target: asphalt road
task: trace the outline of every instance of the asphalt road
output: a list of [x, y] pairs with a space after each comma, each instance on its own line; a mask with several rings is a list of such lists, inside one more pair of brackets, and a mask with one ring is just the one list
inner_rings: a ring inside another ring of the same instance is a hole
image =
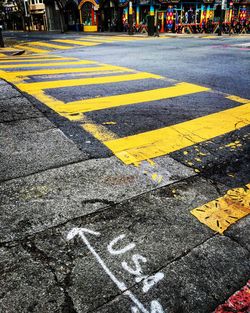
[[0, 134], [3, 139], [0, 150], [4, 158], [0, 166], [1, 214], [1, 283], [0, 306], [2, 312], [55, 312], [72, 313], [103, 312], [113, 313], [122, 312], [143, 313], [211, 312], [248, 282], [250, 269], [249, 222], [249, 190], [250, 186], [249, 153], [249, 121], [250, 86], [249, 64], [250, 36], [215, 37], [191, 36], [150, 38], [106, 36], [85, 37], [78, 34], [48, 34], [4, 33], [9, 39], [18, 41], [18, 46], [36, 54], [32, 54], [0, 59], [1, 77], [13, 86], [1, 81], [0, 90]]

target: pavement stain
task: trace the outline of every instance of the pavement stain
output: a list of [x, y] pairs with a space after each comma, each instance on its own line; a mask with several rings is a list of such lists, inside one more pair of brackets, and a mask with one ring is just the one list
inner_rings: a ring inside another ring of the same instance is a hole
[[51, 190], [49, 186], [45, 185], [37, 185], [33, 187], [32, 187], [29, 189], [24, 188], [22, 191], [22, 188], [19, 192], [19, 200], [24, 201], [34, 200], [37, 199], [42, 198], [51, 192]]

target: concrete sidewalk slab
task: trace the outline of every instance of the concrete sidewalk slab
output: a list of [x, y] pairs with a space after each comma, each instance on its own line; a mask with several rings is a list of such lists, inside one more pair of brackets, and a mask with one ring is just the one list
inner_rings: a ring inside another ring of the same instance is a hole
[[[132, 292], [137, 296], [147, 309], [150, 308], [150, 303], [155, 300], [160, 303], [164, 311], [159, 310], [158, 312], [178, 313], [176, 312], [210, 313], [216, 308], [218, 301], [222, 301], [246, 283], [248, 274], [250, 269], [250, 257], [249, 253], [236, 243], [225, 237], [216, 237], [210, 239], [203, 244], [193, 249], [190, 253], [160, 270], [164, 273], [164, 279], [160, 282], [158, 287], [144, 296], [141, 291], [142, 287], [139, 285], [132, 288]], [[120, 313], [130, 312], [131, 308], [131, 301], [124, 295], [113, 299], [109, 299], [108, 303], [92, 312], [105, 313], [122, 312]]]
[[[80, 217], [58, 226], [24, 238], [20, 231], [12, 228], [12, 233], [18, 241], [5, 244], [0, 253], [4, 260], [8, 258], [7, 265], [15, 270], [15, 277], [11, 271], [4, 270], [4, 277], [7, 283], [3, 284], [3, 302], [7, 313], [16, 312], [21, 305], [24, 309], [33, 305], [33, 312], [40, 312], [43, 307], [47, 308], [48, 302], [53, 303], [50, 312], [61, 312], [65, 305], [73, 312], [96, 312], [100, 313], [129, 312], [141, 312], [131, 310], [132, 303], [126, 294], [122, 295], [98, 261], [80, 237], [67, 241], [67, 236], [74, 227], [82, 227], [101, 233], [98, 236], [86, 233], [86, 237], [90, 245], [119, 281], [125, 283], [129, 291], [133, 293], [148, 310], [152, 301], [157, 301], [166, 312], [173, 313], [180, 312], [209, 313], [243, 285], [250, 269], [250, 253], [240, 245], [229, 238], [217, 235], [191, 217], [189, 210], [219, 195], [216, 189], [210, 182], [198, 177], [194, 177], [187, 180], [167, 186], [134, 198], [100, 212]], [[146, 277], [161, 273], [165, 276], [153, 284], [145, 293], [145, 281], [135, 281], [136, 275], [132, 273], [139, 269]], [[25, 273], [30, 273], [32, 285], [42, 291], [51, 301], [38, 296], [36, 302], [28, 287]], [[10, 290], [12, 303], [8, 299]], [[40, 274], [35, 272], [41, 267]], [[130, 244], [134, 245], [130, 248], [125, 248]], [[139, 263], [135, 263], [135, 254], [137, 259]], [[19, 285], [13, 283], [20, 281]], [[59, 285], [61, 293], [57, 290]], [[40, 202], [38, 197], [35, 202]], [[39, 226], [36, 230], [42, 230]], [[53, 208], [53, 201], [50, 208]], [[34, 268], [30, 265], [35, 264]]]
[[26, 99], [20, 96], [12, 98], [0, 100], [0, 123], [7, 122], [15, 121], [25, 119], [42, 117], [43, 116], [41, 112], [34, 108], [32, 104]]
[[20, 97], [21, 95], [22, 94], [9, 84], [5, 82], [4, 81], [1, 85], [0, 83], [0, 100], [2, 100], [9, 99], [15, 97]]
[[[161, 186], [150, 179], [134, 167], [125, 167], [115, 156], [107, 159], [90, 160], [46, 171], [0, 184], [1, 204], [1, 230], [2, 228], [1, 240], [6, 241], [23, 237], [27, 234], [31, 234], [65, 222], [70, 219], [90, 214], [115, 203], [123, 201]], [[186, 178], [193, 175], [192, 171], [183, 166], [177, 168], [177, 165], [172, 162], [168, 179], [163, 180], [162, 184], [166, 184]], [[20, 165], [23, 172], [28, 172], [20, 160]], [[13, 167], [18, 161], [13, 159]], [[22, 155], [27, 159], [30, 154]], [[58, 144], [65, 146], [65, 142], [61, 143]], [[39, 153], [44, 160], [41, 150]], [[3, 170], [7, 167], [5, 163]], [[10, 174], [6, 171], [6, 176]], [[52, 142], [51, 150], [54, 143]], [[15, 172], [14, 168], [11, 172]], [[10, 162], [8, 165], [10, 169]]]
[[0, 123], [0, 133], [1, 139], [0, 150], [2, 157], [2, 161], [0, 165], [0, 181], [11, 179], [27, 175], [50, 168], [61, 166], [69, 163], [76, 162], [86, 159], [86, 155], [81, 152], [64, 134], [45, 118], [35, 119], [16, 121], [9, 123]]
[[2, 248], [0, 250], [0, 266], [1, 270], [0, 281], [1, 286], [0, 297], [0, 305], [2, 313], [31, 312], [59, 312], [61, 307], [64, 302], [64, 294], [61, 288], [56, 283], [54, 275], [52, 271], [48, 271], [48, 268], [38, 261], [33, 259], [28, 252], [21, 248], [14, 247], [10, 249]]

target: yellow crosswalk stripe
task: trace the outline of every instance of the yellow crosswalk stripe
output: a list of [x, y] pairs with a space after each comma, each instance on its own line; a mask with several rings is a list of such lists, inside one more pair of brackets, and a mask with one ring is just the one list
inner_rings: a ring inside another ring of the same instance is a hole
[[27, 46], [28, 45], [23, 46], [19, 45], [15, 45], [14, 47], [19, 49], [31, 52], [37, 53], [41, 54], [40, 53], [44, 54], [42, 53], [48, 53], [48, 50], [44, 50], [40, 49]]
[[55, 39], [51, 41], [56, 42], [57, 42], [69, 44], [75, 45], [90, 46], [95, 46], [100, 44], [100, 43], [84, 42], [85, 41], [73, 40], [59, 39]]
[[224, 196], [203, 205], [197, 208], [192, 210], [191, 213], [202, 223], [206, 225], [215, 231], [221, 234], [231, 225], [236, 222], [240, 219], [250, 214], [250, 184], [248, 184], [242, 188], [235, 188], [227, 192]]
[[106, 43], [106, 42], [109, 43], [113, 43], [114, 41], [115, 40], [104, 39], [98, 38], [100, 37], [94, 38], [89, 37], [91, 36], [84, 36], [86, 37], [77, 38], [77, 40], [84, 41], [89, 41], [93, 42]]
[[[30, 58], [30, 57], [26, 59], [18, 59], [20, 58], [11, 59], [5, 60], [7, 59], [1, 60], [0, 59], [0, 63], [22, 63], [37, 62], [41, 62], [56, 61], [54, 60], [59, 61], [72, 60], [76, 60], [76, 58], [68, 57], [63, 57], [59, 59], [58, 57], [45, 58], [41, 58], [41, 56], [38, 57], [40, 58]], [[14, 66], [18, 66], [20, 65], [16, 65]]]
[[[81, 65], [86, 65], [97, 64], [97, 62], [93, 61], [81, 60], [83, 61], [62, 62], [42, 63], [28, 64], [18, 64], [18, 68], [22, 68], [39, 67], [43, 67], [56, 66]], [[1, 65], [0, 63], [0, 69], [16, 68], [17, 66], [16, 64], [10, 65]], [[56, 60], [59, 61], [61, 60]]]
[[176, 85], [169, 87], [150, 90], [133, 93], [112, 96], [81, 100], [68, 103], [57, 109], [61, 111], [69, 113], [85, 113], [87, 112], [105, 109], [112, 108], [120, 106], [129, 105], [139, 104], [140, 103], [154, 101], [176, 97], [201, 92], [208, 91], [211, 89], [194, 84], [184, 83], [180, 83]]
[[36, 90], [40, 90], [56, 88], [88, 85], [99, 84], [113, 83], [120, 82], [136, 80], [153, 78], [157, 79], [161, 79], [164, 78], [158, 75], [148, 73], [140, 72], [140, 73], [124, 75], [119, 75], [109, 76], [90, 78], [75, 79], [65, 80], [50, 81], [30, 83], [25, 83], [17, 84], [16, 86], [20, 89], [27, 92], [29, 91]]
[[107, 147], [120, 159], [126, 164], [137, 163], [141, 161], [146, 160], [167, 154], [216, 137], [241, 128], [250, 124], [250, 102], [240, 106], [185, 122], [159, 129], [138, 134], [115, 140], [104, 142]]
[[82, 73], [103, 72], [109, 71], [122, 72], [127, 72], [131, 70], [128, 70], [128, 69], [116, 66], [110, 66], [106, 65], [108, 66], [89, 67], [81, 68], [73, 68], [53, 69], [32, 70], [17, 71], [13, 72], [9, 72], [6, 74], [10, 79], [14, 79], [16, 77], [30, 76], [47, 75], [61, 74]]
[[72, 49], [72, 45], [71, 47], [59, 45], [49, 43], [45, 42], [29, 42], [29, 45], [42, 46], [51, 48], [55, 49], [59, 49], [63, 50]]

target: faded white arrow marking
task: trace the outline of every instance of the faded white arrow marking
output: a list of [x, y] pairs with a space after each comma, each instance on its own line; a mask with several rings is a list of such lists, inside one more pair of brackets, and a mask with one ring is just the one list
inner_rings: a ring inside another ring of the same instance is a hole
[[[124, 295], [128, 296], [131, 300], [136, 306], [137, 307], [132, 307], [132, 312], [136, 312], [136, 308], [137, 308], [143, 313], [164, 313], [164, 311], [158, 301], [154, 300], [151, 304], [151, 308], [149, 312], [144, 306], [130, 290], [128, 290], [128, 287], [115, 276], [107, 266], [100, 256], [99, 255], [91, 245], [85, 235], [85, 233], [91, 234], [97, 236], [98, 236], [102, 235], [98, 232], [93, 231], [86, 228], [74, 228], [68, 233], [67, 237], [67, 241], [72, 239], [77, 235], [79, 235], [89, 250], [93, 255], [104, 270], [106, 273]], [[157, 301], [157, 312], [154, 307]], [[153, 309], [152, 308], [152, 304], [154, 304]]]

